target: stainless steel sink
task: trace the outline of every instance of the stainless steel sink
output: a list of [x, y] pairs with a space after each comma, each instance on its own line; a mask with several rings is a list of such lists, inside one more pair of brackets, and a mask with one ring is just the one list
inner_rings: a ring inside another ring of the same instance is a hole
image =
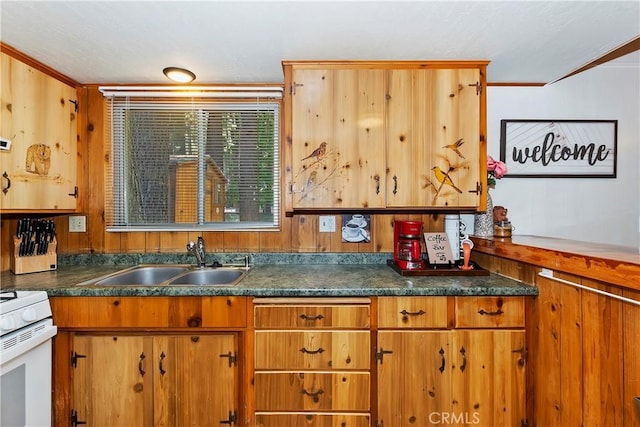
[[81, 283], [78, 285], [107, 286], [219, 286], [223, 285], [232, 286], [238, 283], [249, 271], [249, 267], [207, 267], [201, 268], [189, 265], [141, 265], [128, 268], [97, 279]]
[[172, 279], [168, 282], [168, 286], [175, 285], [199, 285], [203, 286], [212, 285], [233, 285], [247, 274], [247, 269], [220, 267], [222, 268], [191, 270]]
[[110, 286], [133, 285], [157, 285], [181, 274], [188, 270], [188, 267], [178, 266], [141, 266], [130, 268], [107, 277], [94, 283], [97, 286]]

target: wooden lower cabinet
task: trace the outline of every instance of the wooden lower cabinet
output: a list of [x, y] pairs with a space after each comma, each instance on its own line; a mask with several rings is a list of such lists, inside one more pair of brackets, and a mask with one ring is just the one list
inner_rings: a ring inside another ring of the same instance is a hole
[[79, 426], [132, 427], [246, 425], [244, 403], [245, 353], [246, 341], [247, 298], [237, 296], [131, 296], [75, 297], [53, 295], [50, 299], [54, 323], [59, 327], [53, 342], [53, 423], [54, 427]]
[[142, 336], [130, 335], [76, 335], [74, 339], [73, 366], [73, 417], [78, 424], [85, 423], [89, 426], [121, 427], [136, 426], [211, 426], [233, 420], [237, 415], [237, 367], [232, 357], [237, 354], [236, 335], [231, 333], [213, 333], [215, 334]]
[[326, 427], [370, 427], [371, 395], [370, 365], [371, 359], [370, 302], [368, 298], [350, 299], [280, 299], [254, 299], [255, 352], [254, 369], [255, 425], [261, 427]]
[[525, 337], [524, 331], [498, 330], [465, 330], [461, 331], [378, 331], [378, 344], [380, 361], [378, 365], [378, 426], [394, 426], [441, 425], [520, 426], [526, 417], [524, 393], [525, 365], [523, 357]]
[[519, 427], [526, 423], [525, 388], [526, 355], [524, 323], [524, 298], [518, 297], [379, 297], [378, 302], [378, 326], [375, 358], [377, 365], [377, 415], [376, 422], [378, 427], [410, 427], [435, 425], [460, 426], [465, 425]]
[[516, 297], [462, 297], [444, 296], [382, 297], [372, 298], [254, 298], [252, 302], [236, 297], [131, 298], [119, 297], [51, 297], [54, 320], [60, 327], [54, 343], [54, 426], [157, 427], [237, 425], [263, 427], [391, 427], [441, 425], [526, 426], [525, 389], [526, 350], [523, 299]]

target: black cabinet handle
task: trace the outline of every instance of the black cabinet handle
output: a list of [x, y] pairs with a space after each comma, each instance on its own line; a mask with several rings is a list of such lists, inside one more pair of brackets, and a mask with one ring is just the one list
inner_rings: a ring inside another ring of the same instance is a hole
[[321, 314], [319, 314], [314, 316], [310, 316], [303, 313], [299, 317], [302, 319], [308, 321], [312, 321], [321, 320], [325, 317]]
[[418, 316], [426, 314], [426, 312], [422, 310], [420, 310], [416, 312], [409, 312], [406, 310], [404, 310], [399, 313], [403, 315], [404, 316]]
[[160, 356], [159, 367], [160, 374], [163, 375], [167, 372], [166, 371], [164, 368], [164, 367], [163, 363], [166, 356], [164, 352], [162, 352]]
[[481, 315], [495, 316], [500, 315], [505, 313], [499, 308], [498, 310], [490, 312], [483, 310], [485, 309], [481, 309], [477, 312]]
[[11, 181], [6, 171], [5, 171], [2, 176], [4, 178], [7, 180], [7, 186], [2, 188], [3, 193], [6, 194], [10, 188], [11, 186]]
[[310, 355], [316, 354], [320, 354], [324, 352], [325, 350], [321, 347], [316, 350], [307, 350], [307, 349], [303, 347], [304, 348], [300, 349], [301, 352], [307, 354], [312, 354]]
[[142, 352], [139, 357], [138, 369], [141, 376], [144, 376], [146, 372], [144, 369], [144, 361], [146, 356], [145, 356], [144, 352]]
[[466, 356], [466, 351], [464, 347], [461, 347], [460, 352], [462, 356], [462, 363], [460, 366], [460, 371], [463, 372], [464, 372], [467, 363]]
[[321, 389], [315, 392], [308, 392], [307, 390], [303, 389], [302, 390], [302, 394], [311, 397], [314, 403], [318, 403], [319, 401], [319, 396], [325, 393], [324, 392], [322, 389]]
[[439, 351], [439, 353], [441, 357], [441, 365], [439, 369], [441, 373], [443, 373], [445, 369], [446, 362], [444, 357], [445, 351], [441, 348]]

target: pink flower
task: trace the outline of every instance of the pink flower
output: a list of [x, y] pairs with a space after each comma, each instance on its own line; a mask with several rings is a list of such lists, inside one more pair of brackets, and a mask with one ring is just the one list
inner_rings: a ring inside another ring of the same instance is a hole
[[506, 165], [502, 162], [498, 161], [496, 163], [493, 171], [496, 178], [500, 179], [506, 174], [507, 170], [507, 169]]
[[496, 182], [496, 179], [500, 179], [507, 173], [507, 168], [505, 163], [494, 159], [492, 156], [488, 156], [487, 159], [488, 185], [494, 186]]
[[492, 156], [488, 156], [487, 159], [487, 170], [490, 171], [494, 171], [496, 164], [500, 162], [498, 161], [496, 161]]

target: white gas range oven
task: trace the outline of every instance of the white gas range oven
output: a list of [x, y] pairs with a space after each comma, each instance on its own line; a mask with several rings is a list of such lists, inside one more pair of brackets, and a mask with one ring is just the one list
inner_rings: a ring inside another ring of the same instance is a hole
[[53, 325], [51, 308], [46, 291], [25, 291], [0, 289], [0, 426], [5, 427], [25, 426], [44, 427], [51, 425], [52, 386], [52, 338], [57, 332], [57, 327]]

